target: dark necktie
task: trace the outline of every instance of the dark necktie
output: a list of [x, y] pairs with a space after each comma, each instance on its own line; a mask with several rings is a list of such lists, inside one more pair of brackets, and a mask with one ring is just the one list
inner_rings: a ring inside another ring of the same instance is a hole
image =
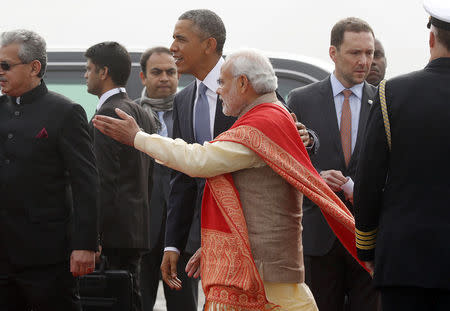
[[202, 83], [200, 83], [199, 86], [197, 102], [195, 108], [195, 136], [196, 140], [199, 144], [203, 144], [206, 141], [211, 141], [210, 124], [210, 113], [209, 106], [206, 94], [207, 87]]
[[348, 166], [352, 152], [352, 126], [351, 122], [352, 118], [349, 100], [349, 98], [353, 91], [347, 89], [342, 91], [344, 98], [342, 109], [340, 125], [341, 142], [346, 166]]

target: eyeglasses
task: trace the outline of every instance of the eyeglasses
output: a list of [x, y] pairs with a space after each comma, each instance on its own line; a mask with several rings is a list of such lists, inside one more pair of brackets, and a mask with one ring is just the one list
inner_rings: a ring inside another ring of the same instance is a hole
[[3, 71], [7, 71], [11, 70], [12, 67], [19, 65], [25, 64], [27, 63], [19, 62], [21, 63], [11, 64], [5, 61], [1, 61], [0, 63], [0, 67]]

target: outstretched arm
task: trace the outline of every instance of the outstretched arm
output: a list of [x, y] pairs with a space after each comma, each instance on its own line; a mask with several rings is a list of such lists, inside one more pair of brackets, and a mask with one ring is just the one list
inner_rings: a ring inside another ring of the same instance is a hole
[[132, 146], [156, 159], [159, 163], [184, 173], [192, 177], [211, 177], [247, 168], [263, 166], [264, 162], [251, 150], [243, 145], [231, 142], [220, 141], [211, 143], [206, 142], [202, 145], [196, 144], [188, 144], [179, 138], [175, 140], [154, 134], [150, 135], [141, 131], [132, 117], [117, 108], [116, 112], [122, 120], [104, 116], [97, 115], [93, 121], [94, 125], [103, 133], [115, 139], [124, 144]]

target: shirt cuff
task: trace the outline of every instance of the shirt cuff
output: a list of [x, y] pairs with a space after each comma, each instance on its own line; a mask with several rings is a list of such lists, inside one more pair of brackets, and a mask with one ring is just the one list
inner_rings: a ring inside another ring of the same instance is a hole
[[354, 194], [353, 193], [354, 183], [352, 179], [349, 177], [347, 177], [348, 179], [346, 183], [341, 186], [341, 189], [348, 195]]
[[146, 132], [140, 131], [138, 132], [137, 132], [135, 137], [134, 140], [134, 146], [135, 148], [141, 150], [139, 151], [144, 151], [143, 149], [145, 145], [145, 137], [149, 134], [144, 133]]
[[175, 252], [179, 254], [180, 254], [180, 251], [175, 247], [165, 247], [164, 250], [164, 252], [170, 251]]

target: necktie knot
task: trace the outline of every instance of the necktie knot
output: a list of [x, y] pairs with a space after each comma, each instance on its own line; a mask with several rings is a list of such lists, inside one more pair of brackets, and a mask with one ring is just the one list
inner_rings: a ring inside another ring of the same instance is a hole
[[352, 92], [351, 90], [347, 89], [343, 90], [342, 92], [344, 96], [344, 99], [347, 99], [351, 96]]
[[199, 96], [204, 95], [206, 95], [206, 92], [208, 88], [207, 87], [202, 81], [199, 85]]

